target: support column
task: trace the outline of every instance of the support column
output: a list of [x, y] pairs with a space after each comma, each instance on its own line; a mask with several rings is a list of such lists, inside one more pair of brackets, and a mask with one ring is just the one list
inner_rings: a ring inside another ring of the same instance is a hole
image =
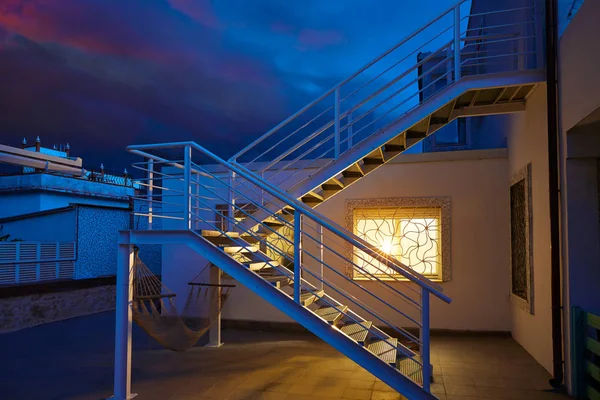
[[132, 244], [120, 244], [118, 247], [118, 254], [116, 292], [116, 310], [115, 343], [114, 386], [114, 394], [111, 398], [117, 400], [129, 400], [137, 395], [131, 393], [132, 318], [133, 280], [134, 250]]
[[[219, 347], [223, 345], [221, 341], [221, 316], [222, 288], [218, 287], [216, 290], [216, 295], [210, 307], [210, 321], [213, 321], [209, 331], [209, 340], [208, 347]], [[210, 284], [215, 285], [221, 285], [221, 272], [219, 268], [211, 264], [210, 269]]]

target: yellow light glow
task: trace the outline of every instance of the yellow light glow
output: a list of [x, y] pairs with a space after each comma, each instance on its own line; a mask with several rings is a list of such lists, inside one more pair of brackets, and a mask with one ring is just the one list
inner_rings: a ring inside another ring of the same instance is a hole
[[382, 251], [388, 254], [390, 254], [392, 251], [392, 246], [393, 246], [392, 242], [392, 238], [385, 238], [381, 244], [380, 247]]

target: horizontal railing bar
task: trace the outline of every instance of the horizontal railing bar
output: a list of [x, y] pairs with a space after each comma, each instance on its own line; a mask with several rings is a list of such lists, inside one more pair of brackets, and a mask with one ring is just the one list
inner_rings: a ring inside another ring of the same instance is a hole
[[[351, 264], [353, 268], [356, 267], [361, 270], [373, 277], [375, 281], [380, 283], [392, 290], [393, 293], [400, 295], [402, 299], [418, 309], [420, 309], [420, 304], [413, 299], [409, 297], [405, 294], [392, 287], [384, 281], [378, 278], [371, 274], [366, 270], [362, 267], [355, 264], [350, 260], [341, 255], [336, 251], [332, 249], [327, 245], [324, 242], [322, 243], [307, 232], [303, 231], [304, 235], [315, 242], [321, 245], [332, 253], [340, 258], [345, 261]], [[327, 266], [341, 276], [346, 277], [338, 271], [324, 263], [322, 264]], [[361, 285], [356, 283], [353, 279], [347, 279], [352, 282], [366, 291]], [[314, 257], [311, 253], [311, 257], [320, 263], [321, 262], [315, 255]], [[308, 251], [304, 250], [305, 253], [310, 254]], [[376, 297], [375, 295], [372, 296]]]
[[[419, 340], [407, 331], [403, 333], [404, 329], [396, 326], [390, 322], [384, 317], [375, 311], [369, 309], [367, 305], [357, 300], [355, 297], [327, 281], [321, 281], [326, 285], [334, 290], [339, 294], [343, 296], [361, 308], [370, 315], [375, 317], [386, 324], [391, 328], [395, 330], [404, 336], [408, 339], [412, 341], [419, 342]], [[390, 306], [390, 307], [404, 317], [410, 320], [414, 323], [416, 323], [420, 328], [421, 324], [415, 321], [403, 313]], [[308, 269], [304, 268], [304, 272], [308, 273], [317, 279], [318, 279], [318, 276]], [[369, 293], [365, 288], [361, 288], [366, 292]]]
[[[354, 263], [352, 260], [351, 260], [340, 254], [335, 250], [330, 247], [323, 242], [323, 246], [329, 250], [343, 260], [349, 263], [353, 266], [355, 266], [362, 270], [364, 268]], [[375, 280], [381, 282], [384, 286], [388, 286], [393, 292], [398, 292], [398, 290], [389, 286], [387, 282], [381, 280], [374, 275], [369, 273]], [[321, 241], [317, 239], [308, 233], [304, 232], [304, 234], [315, 242], [320, 244]], [[383, 271], [382, 269], [361, 257], [362, 260], [368, 263], [379, 271]], [[396, 281], [399, 280], [393, 276], [388, 273], [387, 276]], [[418, 303], [411, 299], [408, 299], [412, 302], [418, 307], [420, 306]], [[420, 292], [413, 288], [409, 287], [412, 290], [416, 293]], [[332, 240], [330, 236], [324, 236], [323, 237], [329, 239], [327, 240]], [[406, 297], [405, 293], [399, 292], [403, 297]], [[316, 230], [313, 228], [314, 232]], [[318, 222], [313, 220], [314, 222]]]
[[474, 17], [487, 15], [504, 13], [517, 11], [530, 10], [534, 10], [534, 6], [529, 6], [525, 7], [515, 8], [510, 9], [498, 10], [494, 10], [485, 12], [470, 14], [467, 16], [470, 18]]
[[234, 161], [261, 142], [272, 135], [273, 133], [289, 123], [314, 105], [333, 93], [339, 88], [356, 77], [376, 63], [425, 30], [432, 25], [446, 16], [467, 0], [459, 0], [456, 4], [408, 36], [400, 42], [362, 67], [356, 72], [336, 85], [319, 97], [296, 112], [266, 133], [254, 141], [239, 152], [229, 159]]

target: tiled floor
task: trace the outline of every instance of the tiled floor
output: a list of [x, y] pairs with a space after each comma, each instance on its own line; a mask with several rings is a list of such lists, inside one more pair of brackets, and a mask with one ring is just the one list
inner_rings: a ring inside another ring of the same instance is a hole
[[[157, 348], [142, 332], [134, 331], [133, 390], [141, 400], [239, 399], [307, 400], [315, 399], [396, 400], [402, 398], [386, 385], [321, 341], [309, 335], [240, 331], [224, 331], [225, 346], [217, 349], [197, 347], [181, 354]], [[112, 315], [107, 313], [0, 336], [0, 349], [8, 353], [0, 367], [0, 398], [11, 400], [59, 400], [70, 399], [95, 400], [110, 397], [112, 382]], [[433, 339], [432, 350], [435, 378], [431, 391], [441, 399], [460, 400], [488, 398], [503, 399], [557, 399], [562, 397], [545, 391], [549, 376], [513, 339], [497, 338], [438, 337]]]

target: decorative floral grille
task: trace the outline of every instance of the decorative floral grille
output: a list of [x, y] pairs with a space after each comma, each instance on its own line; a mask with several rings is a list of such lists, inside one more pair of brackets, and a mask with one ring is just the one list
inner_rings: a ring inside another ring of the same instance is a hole
[[[417, 272], [424, 275], [436, 278], [441, 277], [442, 247], [441, 207], [381, 207], [379, 208], [354, 208], [354, 233], [363, 239]], [[396, 273], [379, 261], [359, 250], [354, 250], [354, 263], [370, 273], [377, 276]], [[367, 277], [356, 267], [354, 271], [355, 278]]]

